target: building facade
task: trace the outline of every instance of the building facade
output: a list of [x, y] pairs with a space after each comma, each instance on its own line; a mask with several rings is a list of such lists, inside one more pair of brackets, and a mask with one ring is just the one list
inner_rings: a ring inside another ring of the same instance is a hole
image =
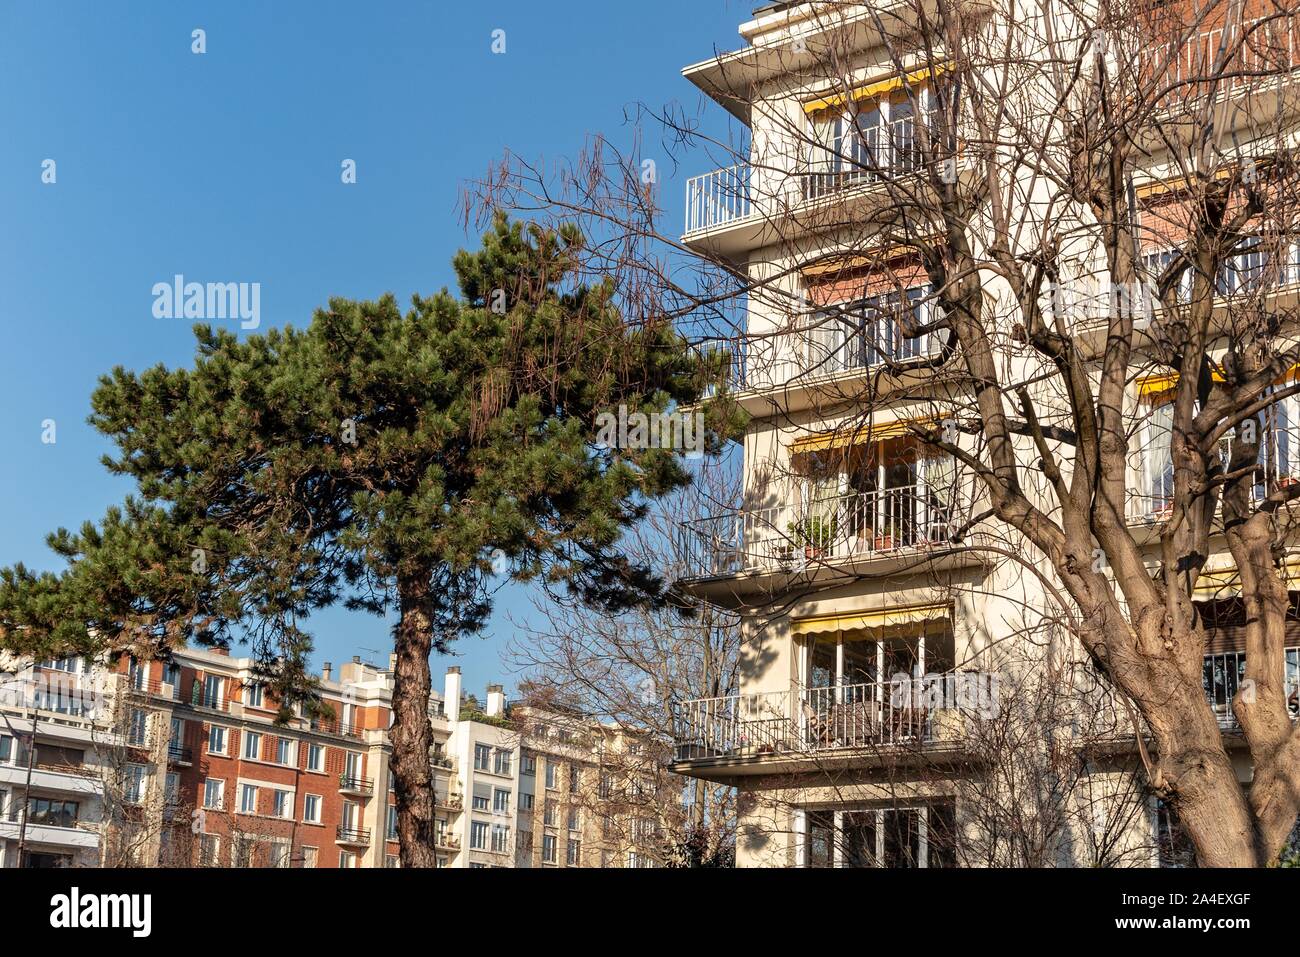
[[[166, 661], [120, 660], [116, 665], [91, 666], [74, 657], [15, 669], [0, 704], [0, 864], [7, 866], [396, 868], [399, 858], [388, 732], [391, 717], [392, 673], [356, 658], [337, 669], [327, 662], [317, 683], [328, 717], [307, 717], [299, 707], [285, 720], [259, 681], [254, 660], [209, 650], [181, 650]], [[460, 668], [449, 668], [443, 691], [430, 695], [438, 867], [540, 867], [655, 866], [662, 861], [661, 821], [644, 810], [656, 797], [658, 762], [640, 752], [639, 736], [581, 715], [508, 705], [501, 685], [489, 686], [485, 706], [462, 694]], [[24, 794], [31, 809], [23, 824]], [[36, 749], [29, 748], [34, 721]]]
[[[689, 181], [684, 245], [746, 277], [747, 313], [733, 388], [751, 421], [743, 438], [744, 488], [742, 508], [682, 527], [677, 546], [692, 594], [745, 614], [739, 693], [684, 703], [678, 715], [676, 772], [739, 789], [738, 866], [945, 866], [998, 862], [984, 827], [987, 729], [999, 719], [1020, 723], [1026, 762], [1064, 726], [1096, 756], [1060, 802], [1072, 805], [1054, 864], [1156, 865], [1177, 859], [1176, 825], [1139, 783], [1133, 728], [1113, 699], [1099, 700], [1077, 660], [1060, 676], [1047, 564], [991, 528], [980, 487], [954, 458], [930, 452], [912, 428], [942, 423], [970, 397], [935, 335], [905, 335], [902, 309], [922, 328], [935, 307], [926, 265], [891, 239], [889, 211], [921, 165], [916, 129], [935, 105], [944, 73], [941, 37], [924, 35], [924, 3], [850, 4], [785, 2], [764, 5], [739, 29], [746, 46], [684, 69], [684, 75], [750, 131], [748, 160]], [[1128, 480], [1132, 526], [1151, 529], [1168, 513], [1172, 484], [1165, 377], [1151, 376], [1131, 384], [1136, 452]], [[1251, 769], [1233, 729], [1232, 702], [1245, 660], [1241, 611], [1210, 589], [1204, 597], [1213, 637], [1205, 659], [1205, 686], [1244, 782]], [[1169, 201], [1173, 160], [1156, 150], [1136, 176], [1136, 194], [1143, 207], [1143, 261], [1157, 268], [1180, 237], [1160, 228], [1160, 205]], [[1035, 371], [1009, 330], [998, 359], [1011, 381], [1035, 382]], [[1284, 661], [1293, 715], [1300, 711], [1300, 619]], [[964, 28], [1001, 35], [996, 4], [971, 4]], [[1295, 481], [1295, 456], [1273, 451], [1264, 467], [1267, 483]], [[1300, 279], [1300, 258], [1292, 244], [1278, 280], [1284, 289]], [[973, 175], [959, 149], [941, 162], [954, 179]], [[1283, 417], [1277, 448], [1295, 447], [1295, 415]], [[1160, 555], [1158, 531], [1138, 533], [1153, 568]], [[1232, 566], [1221, 536], [1210, 569]], [[1054, 732], [1022, 731], [1050, 711]], [[1071, 688], [1073, 705], [1051, 698], [1055, 686]], [[1208, 33], [1188, 39], [1192, 51], [1217, 41]], [[1096, 266], [1085, 249], [1078, 258], [1083, 274]], [[993, 280], [992, 298], [1014, 295]]]

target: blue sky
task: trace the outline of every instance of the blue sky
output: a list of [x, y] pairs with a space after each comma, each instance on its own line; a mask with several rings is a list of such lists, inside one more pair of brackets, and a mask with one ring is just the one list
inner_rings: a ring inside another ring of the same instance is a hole
[[[461, 187], [509, 148], [534, 159], [574, 154], [591, 132], [626, 138], [625, 106], [679, 101], [694, 111], [700, 99], [679, 68], [740, 44], [735, 30], [755, 3], [730, 0], [425, 2], [102, 2], [0, 0], [0, 314], [6, 344], [0, 356], [0, 565], [57, 568], [43, 537], [57, 526], [75, 527], [130, 491], [130, 482], [109, 477], [98, 461], [108, 446], [85, 422], [96, 377], [115, 366], [185, 365], [193, 355], [190, 321], [153, 318], [151, 287], [179, 272], [195, 280], [259, 282], [262, 326], [306, 323], [331, 294], [370, 299], [390, 290], [402, 301], [452, 282], [451, 255], [478, 240], [464, 233], [454, 213]], [[316, 615], [317, 662], [361, 655], [383, 661], [391, 641], [384, 621], [339, 610]], [[504, 677], [499, 653], [510, 631], [504, 613], [528, 614], [527, 597], [513, 587], [502, 598], [488, 639], [463, 641], [457, 661], [434, 658], [435, 677], [451, 662], [463, 666], [469, 691]], [[699, 169], [660, 164], [667, 210], [680, 220], [685, 177], [706, 170], [702, 154]], [[357, 162], [357, 184], [341, 185], [340, 163]], [[191, 31], [206, 30], [207, 53], [191, 53]], [[490, 51], [495, 29], [506, 30], [506, 54]], [[44, 160], [55, 160], [57, 183], [40, 182]], [[56, 443], [42, 443], [42, 422], [56, 422]], [[721, 132], [726, 116], [715, 106], [704, 115]]]

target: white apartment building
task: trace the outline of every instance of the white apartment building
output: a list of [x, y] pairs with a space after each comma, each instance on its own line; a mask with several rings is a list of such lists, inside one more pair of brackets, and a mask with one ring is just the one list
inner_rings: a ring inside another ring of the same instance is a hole
[[120, 741], [104, 723], [102, 705], [111, 689], [101, 675], [87, 674], [78, 658], [45, 661], [9, 670], [0, 689], [0, 867], [46, 867], [99, 866], [101, 858], [101, 822], [108, 766], [104, 758]]
[[[863, 227], [889, 203], [889, 192], [838, 144], [869, 141], [892, 177], [915, 169], [914, 130], [942, 68], [922, 56], [918, 11], [929, 5], [902, 0], [827, 16], [832, 3], [766, 3], [739, 27], [745, 46], [684, 69], [687, 78], [750, 130], [750, 161], [696, 177], [688, 185], [685, 245], [747, 273], [751, 286], [737, 400], [752, 418], [743, 440], [745, 482], [742, 508], [683, 527], [678, 546], [690, 570], [681, 583], [695, 595], [745, 614], [739, 694], [684, 703], [678, 715], [676, 772], [734, 786], [741, 792], [737, 866], [956, 866], [979, 824], [969, 789], [981, 757], [970, 743], [973, 718], [985, 710], [1025, 705], [1004, 697], [1046, 660], [1046, 591], [1023, 562], [970, 547], [950, 547], [952, 530], [981, 511], [980, 488], [950, 460], [921, 451], [907, 426], [942, 420], [954, 379], [935, 359], [938, 342], [903, 336], [890, 311], [929, 308], [926, 272], [914, 258], [890, 259], [887, 236], [878, 240], [879, 257], [863, 256]], [[1161, 864], [1167, 821], [1152, 798], [1125, 812], [1136, 758], [1131, 729], [1121, 724], [1106, 731], [1115, 743], [1086, 785], [1102, 796], [1058, 863], [1082, 864], [1104, 829], [1109, 861]], [[1130, 479], [1133, 523], [1152, 523], [1167, 505], [1172, 471], [1156, 434], [1141, 433]], [[1204, 664], [1206, 690], [1230, 737], [1233, 699], [1244, 653], [1238, 625], [1227, 612]], [[1294, 713], [1300, 710], [1300, 621], [1285, 662]], [[1159, 425], [1159, 380], [1137, 382], [1132, 401]], [[1168, 172], [1157, 155], [1139, 182], [1139, 197], [1153, 195]], [[895, 693], [898, 676], [940, 676], [916, 695]], [[1009, 348], [1002, 360], [1014, 378], [1030, 369], [1024, 354]], [[834, 49], [839, 77], [816, 67], [818, 50]], [[1300, 463], [1285, 457], [1268, 466], [1288, 481]], [[969, 28], [998, 30], [994, 3]], [[901, 374], [881, 374], [880, 356], [907, 367]], [[979, 542], [990, 526], [976, 522], [962, 540]], [[1230, 740], [1244, 781], [1251, 773], [1239, 746]], [[820, 321], [835, 310], [856, 318], [856, 324]], [[1053, 572], [1040, 558], [1027, 561], [1050, 581]], [[951, 175], [970, 175], [959, 151]], [[910, 35], [916, 50], [900, 52], [897, 38]], [[1145, 538], [1150, 557], [1158, 557], [1158, 535]], [[1162, 250], [1150, 246], [1142, 254], [1157, 262]], [[1282, 279], [1295, 282], [1300, 270], [1290, 266]]]

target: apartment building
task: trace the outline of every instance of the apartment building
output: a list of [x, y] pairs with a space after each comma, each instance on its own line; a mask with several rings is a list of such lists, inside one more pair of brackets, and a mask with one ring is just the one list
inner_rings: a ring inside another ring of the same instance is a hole
[[[399, 857], [388, 735], [393, 673], [356, 658], [337, 669], [326, 662], [318, 682], [326, 713], [312, 717], [296, 707], [286, 721], [261, 683], [254, 661], [214, 650], [183, 650], [160, 662], [122, 658], [115, 664], [88, 665], [78, 657], [12, 667], [0, 701], [0, 866], [396, 868]], [[657, 866], [662, 860], [663, 814], [659, 762], [642, 749], [641, 736], [576, 713], [508, 705], [502, 685], [488, 686], [485, 705], [462, 693], [460, 668], [448, 668], [443, 692], [431, 694], [438, 867], [536, 867]]]
[[476, 868], [655, 867], [664, 861], [663, 835], [680, 806], [642, 734], [565, 709], [509, 705], [501, 685], [489, 685], [484, 706], [462, 695], [460, 668], [449, 668], [442, 697], [436, 701], [433, 722], [439, 773], [436, 777], [439, 866]]
[[102, 677], [85, 671], [79, 658], [41, 661], [17, 668], [12, 661], [3, 662], [5, 675], [0, 684], [0, 867], [49, 867], [98, 866], [102, 850], [101, 821], [104, 813], [106, 768], [102, 755], [119, 743], [103, 720], [107, 688]]
[[[978, 862], [979, 810], [968, 786], [983, 759], [971, 736], [976, 718], [1026, 703], [1006, 700], [1046, 666], [1049, 567], [991, 534], [980, 487], [953, 458], [927, 450], [911, 426], [942, 422], [968, 389], [931, 334], [908, 337], [898, 317], [906, 310], [921, 327], [935, 308], [925, 266], [876, 227], [898, 194], [888, 187], [921, 170], [916, 126], [926, 122], [943, 78], [942, 38], [922, 35], [924, 3], [770, 3], [739, 27], [745, 46], [684, 69], [687, 78], [750, 131], [749, 160], [689, 181], [684, 245], [737, 269], [749, 282], [745, 336], [737, 346], [736, 399], [752, 418], [743, 440], [744, 492], [742, 508], [682, 526], [676, 547], [689, 569], [681, 584], [702, 599], [743, 611], [745, 637], [738, 694], [687, 702], [679, 709], [675, 772], [739, 788], [738, 866], [947, 866]], [[1089, 785], [1102, 794], [1060, 864], [1089, 863], [1085, 850], [1107, 829], [1108, 862], [1167, 864], [1174, 826], [1160, 804], [1133, 787], [1134, 735], [1113, 702], [1088, 701], [1084, 720], [1111, 720], [1093, 736], [1114, 742]], [[1133, 383], [1132, 412], [1143, 421], [1129, 478], [1131, 523], [1153, 527], [1167, 511], [1172, 491], [1167, 377], [1151, 376]], [[1243, 609], [1221, 590], [1206, 589], [1204, 611], [1214, 623], [1204, 682], [1244, 782], [1251, 769], [1233, 729], [1232, 702], [1244, 663]], [[1169, 260], [1156, 219], [1170, 192], [1171, 161], [1156, 147], [1135, 181], [1145, 223], [1142, 257], [1153, 270]], [[1261, 489], [1296, 480], [1296, 410], [1284, 404], [1260, 479]], [[1300, 710], [1300, 616], [1296, 614], [1285, 663], [1293, 716]], [[1218, 280], [1224, 296], [1266, 269], [1266, 257], [1242, 257]], [[965, 28], [999, 33], [997, 4], [971, 4]], [[1281, 296], [1300, 279], [1300, 256], [1293, 245], [1275, 270]], [[1009, 334], [998, 361], [1032, 383], [1024, 355]], [[954, 179], [972, 175], [973, 162], [958, 150], [940, 161]], [[1295, 23], [1283, 22], [1278, 57], [1295, 56]], [[1149, 561], [1159, 558], [1159, 534], [1142, 537]], [[1189, 38], [1192, 51], [1215, 44], [1220, 33]], [[1093, 250], [1078, 256], [1081, 275], [1095, 268]], [[1230, 566], [1221, 536], [1212, 567]], [[1011, 295], [994, 280], [991, 297]], [[972, 544], [1001, 544], [1001, 554]]]

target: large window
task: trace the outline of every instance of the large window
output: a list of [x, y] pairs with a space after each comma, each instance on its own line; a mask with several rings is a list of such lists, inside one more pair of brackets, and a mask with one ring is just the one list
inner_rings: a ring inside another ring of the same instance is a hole
[[470, 840], [470, 847], [474, 849], [486, 849], [488, 840], [489, 826], [487, 822], [471, 821]]
[[813, 119], [813, 133], [817, 143], [812, 147], [808, 173], [804, 179], [804, 198], [814, 199], [853, 185], [873, 182], [921, 170], [923, 159], [915, 122], [918, 109], [922, 116], [933, 116], [938, 104], [934, 91], [927, 87], [921, 89], [903, 90], [881, 97], [851, 102], [842, 107], [824, 110]]
[[808, 370], [815, 374], [827, 374], [909, 361], [931, 355], [938, 343], [928, 335], [909, 337], [904, 335], [904, 322], [910, 319], [919, 325], [931, 321], [933, 314], [933, 292], [929, 285], [920, 285], [905, 290], [883, 293], [852, 301], [822, 306], [812, 315]]
[[261, 748], [262, 734], [245, 730], [243, 733], [243, 747], [242, 754], [244, 759], [249, 760], [259, 760], [261, 756]]
[[483, 744], [476, 744], [474, 751], [474, 768], [477, 770], [488, 771], [491, 767], [491, 750], [490, 746]]
[[204, 789], [204, 807], [208, 809], [220, 810], [224, 808], [224, 787], [225, 781], [221, 779], [206, 779]]
[[504, 749], [496, 749], [494, 756], [494, 773], [507, 776], [512, 773], [512, 751]]
[[78, 802], [35, 797], [30, 800], [28, 823], [36, 825], [71, 828], [77, 824], [79, 806]]
[[956, 866], [956, 828], [955, 805], [947, 800], [908, 807], [859, 808], [839, 810], [810, 810], [805, 812], [804, 866], [815, 867], [939, 868]]

